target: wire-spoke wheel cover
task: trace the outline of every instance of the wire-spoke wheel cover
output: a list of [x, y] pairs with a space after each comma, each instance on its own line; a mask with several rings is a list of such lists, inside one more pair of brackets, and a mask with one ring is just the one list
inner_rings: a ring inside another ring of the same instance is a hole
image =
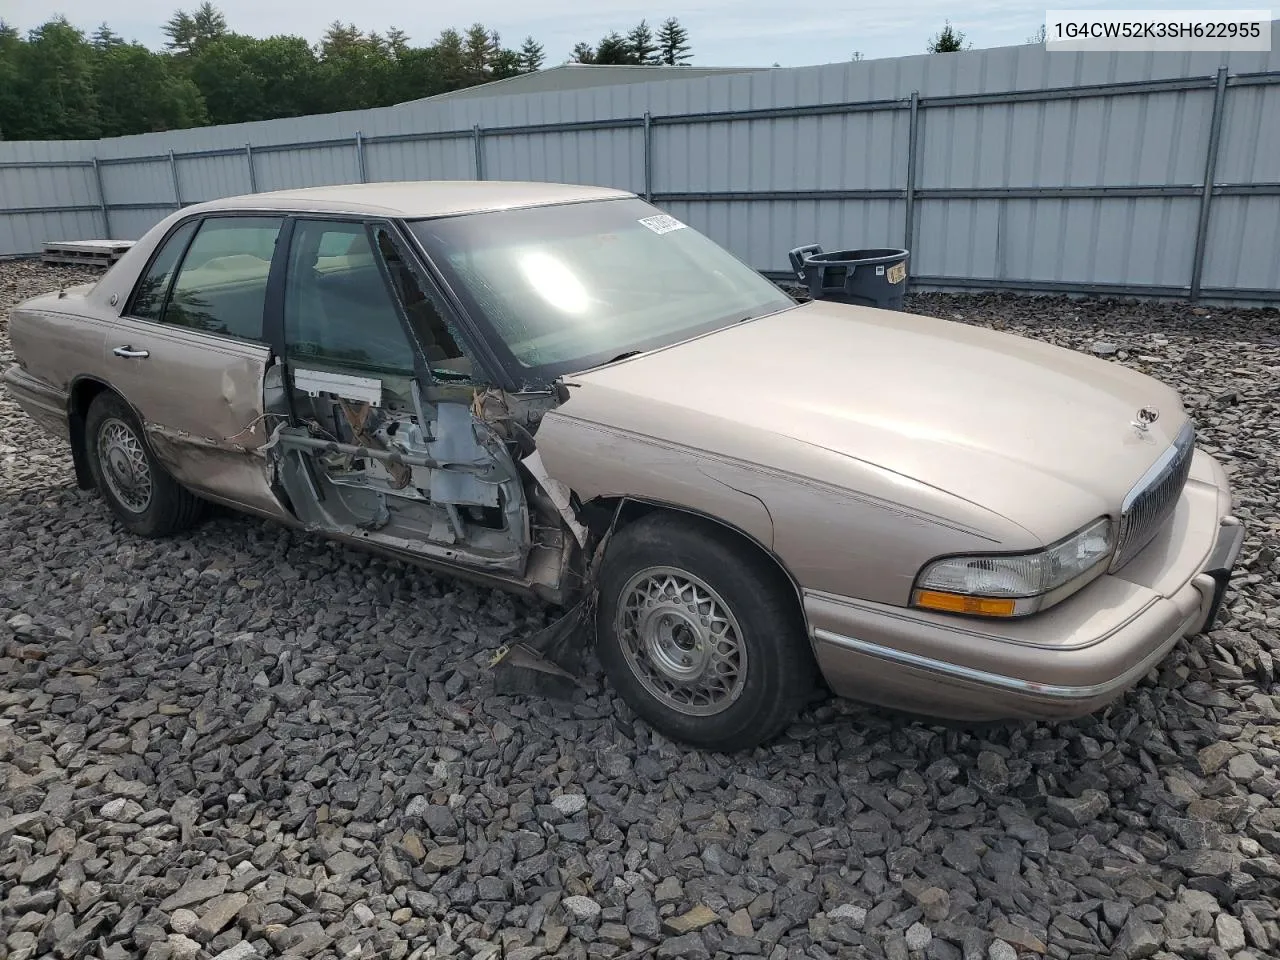
[[619, 596], [615, 628], [621, 651], [630, 669], [648, 692], [669, 708], [689, 716], [712, 716], [727, 709], [742, 695], [747, 675], [747, 651], [739, 624], [726, 602], [706, 582], [686, 571], [670, 566], [644, 568], [628, 579]]
[[115, 417], [109, 417], [102, 422], [97, 435], [97, 452], [103, 478], [114, 497], [128, 512], [144, 513], [152, 501], [153, 485], [150, 464], [141, 440], [130, 425]]

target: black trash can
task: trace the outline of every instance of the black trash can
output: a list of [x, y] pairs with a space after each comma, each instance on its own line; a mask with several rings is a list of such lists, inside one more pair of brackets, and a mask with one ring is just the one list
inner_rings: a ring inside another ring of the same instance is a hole
[[819, 245], [809, 245], [790, 250], [789, 257], [797, 278], [807, 287], [811, 299], [828, 300], [894, 310], [902, 310], [906, 291], [908, 251], [904, 249], [885, 248], [839, 251], [825, 254]]

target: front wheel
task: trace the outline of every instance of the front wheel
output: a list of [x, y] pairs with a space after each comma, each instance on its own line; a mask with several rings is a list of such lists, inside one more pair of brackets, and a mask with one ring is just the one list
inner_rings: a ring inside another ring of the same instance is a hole
[[747, 750], [771, 738], [793, 720], [813, 682], [814, 664], [793, 590], [780, 572], [752, 547], [706, 521], [655, 513], [616, 533], [601, 572], [597, 627], [598, 656], [612, 684], [637, 714], [672, 739], [719, 751]]

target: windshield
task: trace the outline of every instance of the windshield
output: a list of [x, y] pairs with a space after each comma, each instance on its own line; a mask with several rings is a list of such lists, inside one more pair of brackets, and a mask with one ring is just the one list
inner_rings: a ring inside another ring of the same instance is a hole
[[592, 367], [626, 355], [674, 343], [739, 321], [782, 310], [795, 303], [776, 286], [703, 235], [638, 198], [555, 205], [412, 222], [409, 226], [469, 309], [486, 320], [512, 360], [536, 376], [551, 377]]

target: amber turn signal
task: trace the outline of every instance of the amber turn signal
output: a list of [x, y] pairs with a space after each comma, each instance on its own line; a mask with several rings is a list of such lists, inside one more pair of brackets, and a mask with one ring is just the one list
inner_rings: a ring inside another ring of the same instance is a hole
[[938, 591], [922, 590], [916, 592], [915, 603], [918, 607], [946, 612], [989, 616], [1008, 617], [1015, 615], [1017, 600], [1012, 598], [988, 598]]

